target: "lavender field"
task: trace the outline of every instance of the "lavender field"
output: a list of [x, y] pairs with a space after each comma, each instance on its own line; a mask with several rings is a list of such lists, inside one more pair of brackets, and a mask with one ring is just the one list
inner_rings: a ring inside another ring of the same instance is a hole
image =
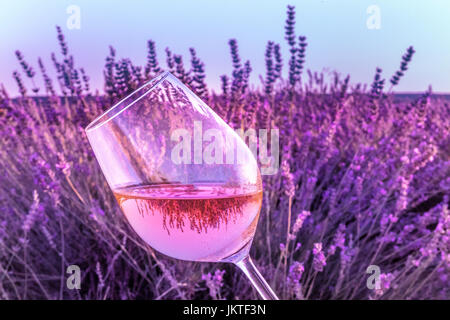
[[[263, 176], [264, 189], [262, 210], [251, 253], [262, 273], [282, 299], [450, 299], [450, 226], [449, 207], [450, 185], [450, 100], [448, 96], [436, 95], [428, 88], [420, 95], [394, 95], [396, 85], [404, 78], [415, 51], [413, 47], [406, 48], [395, 75], [385, 75], [381, 69], [374, 70], [373, 83], [351, 85], [350, 76], [329, 75], [304, 69], [308, 51], [307, 38], [295, 32], [295, 7], [288, 7], [285, 29], [285, 44], [268, 42], [265, 53], [266, 69], [259, 86], [250, 85], [251, 61], [240, 58], [238, 42], [230, 39], [230, 74], [222, 76], [222, 92], [215, 92], [209, 89], [205, 79], [205, 66], [192, 47], [188, 58], [166, 50], [166, 57], [156, 56], [156, 43], [149, 40], [146, 66], [138, 66], [128, 59], [118, 59], [112, 46], [104, 67], [104, 92], [92, 92], [86, 72], [76, 64], [61, 29], [56, 30], [61, 52], [51, 54], [53, 66], [33, 62], [17, 50], [18, 71], [13, 74], [22, 96], [13, 99], [2, 87], [0, 96], [0, 299], [255, 299], [259, 297], [243, 274], [230, 264], [194, 263], [167, 258], [149, 248], [130, 228], [104, 178], [87, 140], [84, 129], [89, 122], [129, 93], [164, 70], [168, 70], [191, 88], [233, 128], [278, 128], [280, 132], [280, 168], [276, 174]], [[67, 267], [71, 265], [79, 265], [82, 277], [80, 290], [67, 289]], [[372, 265], [380, 267], [381, 288], [368, 289], [366, 269]], [[58, 76], [52, 79], [46, 71], [54, 67]], [[290, 60], [283, 61], [281, 51], [290, 53]], [[38, 78], [44, 80], [45, 87], [37, 87]]]

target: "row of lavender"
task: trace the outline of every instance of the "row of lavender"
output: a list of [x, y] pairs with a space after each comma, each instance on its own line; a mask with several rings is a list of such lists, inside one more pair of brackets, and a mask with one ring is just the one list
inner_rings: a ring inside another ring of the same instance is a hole
[[[397, 102], [391, 91], [402, 78], [414, 53], [410, 47], [402, 58], [399, 70], [390, 79], [390, 88], [386, 89], [381, 69], [377, 69], [371, 86], [350, 86], [349, 77], [342, 79], [335, 73], [328, 79], [321, 73], [303, 72], [307, 44], [306, 37], [295, 35], [295, 9], [288, 7], [285, 31], [290, 55], [285, 80], [280, 44], [269, 42], [265, 53], [266, 73], [262, 89], [249, 88], [250, 62], [241, 60], [236, 40], [229, 41], [233, 69], [230, 76], [222, 76], [222, 93], [210, 92], [206, 84], [204, 66], [192, 48], [189, 68], [181, 57], [166, 49], [166, 67], [196, 92], [227, 121], [239, 128], [280, 128], [281, 167], [278, 174], [264, 177], [264, 197], [261, 217], [251, 253], [276, 291], [285, 299], [375, 299], [448, 298], [450, 285], [449, 220], [448, 208], [450, 189], [450, 109], [447, 102], [433, 96], [430, 91], [414, 101]], [[246, 281], [228, 265], [219, 265], [179, 262], [148, 251], [126, 224], [89, 147], [83, 129], [86, 124], [116, 101], [162, 70], [156, 55], [155, 43], [149, 40], [147, 64], [143, 68], [136, 66], [128, 59], [117, 59], [113, 47], [107, 59], [104, 73], [106, 94], [92, 93], [85, 70], [76, 67], [59, 27], [57, 31], [62, 56], [51, 55], [58, 76], [55, 82], [49, 77], [41, 60], [37, 62], [46, 86], [38, 89], [35, 71], [20, 52], [16, 52], [27, 81], [31, 82], [32, 94], [28, 92], [21, 72], [14, 73], [21, 94], [21, 98], [11, 99], [4, 90], [0, 90], [0, 129], [1, 133], [0, 168], [0, 298], [5, 299], [77, 299], [194, 298], [233, 299], [256, 298], [256, 294]], [[81, 290], [69, 290], [66, 286], [66, 267], [75, 264], [80, 266], [82, 275]], [[371, 265], [380, 267], [381, 287], [368, 289], [366, 269]], [[46, 97], [38, 97], [44, 90]]]

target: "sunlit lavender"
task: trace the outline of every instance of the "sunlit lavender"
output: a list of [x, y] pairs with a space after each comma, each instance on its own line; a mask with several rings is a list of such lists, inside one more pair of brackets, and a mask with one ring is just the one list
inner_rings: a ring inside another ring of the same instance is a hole
[[[251, 253], [264, 276], [282, 299], [448, 299], [450, 295], [450, 220], [448, 207], [450, 192], [450, 110], [448, 97], [434, 94], [431, 88], [425, 88], [422, 95], [394, 95], [396, 85], [405, 77], [415, 52], [413, 47], [406, 48], [395, 75], [386, 75], [380, 67], [375, 70], [372, 83], [351, 85], [350, 76], [316, 72], [303, 68], [308, 55], [307, 36], [297, 33], [294, 7], [288, 7], [285, 27], [285, 43], [268, 42], [263, 54], [267, 69], [258, 87], [250, 86], [251, 60], [240, 56], [238, 41], [230, 39], [230, 73], [221, 77], [222, 92], [210, 91], [205, 76], [207, 69], [193, 47], [189, 49], [190, 57], [182, 56], [166, 48], [164, 57], [156, 55], [156, 42], [149, 39], [146, 65], [138, 66], [129, 59], [119, 59], [115, 49], [110, 46], [104, 69], [104, 92], [93, 92], [90, 87], [88, 73], [77, 65], [60, 27], [55, 30], [61, 52], [51, 53], [52, 65], [45, 65], [41, 59], [29, 58], [17, 50], [17, 70], [13, 75], [21, 96], [14, 99], [0, 86], [0, 178], [0, 299], [257, 299], [258, 295], [246, 280], [232, 265], [185, 262], [167, 258], [151, 250], [130, 228], [104, 178], [85, 136], [84, 127], [115, 102], [164, 70], [169, 70], [207, 102], [233, 128], [278, 128], [280, 132], [280, 168], [276, 174], [263, 176], [264, 190], [261, 214]], [[66, 268], [71, 265], [79, 265], [82, 276], [80, 290], [68, 290]], [[380, 287], [368, 289], [366, 269], [372, 265], [380, 267]], [[56, 70], [57, 78], [52, 78], [47, 73], [50, 68]], [[282, 51], [290, 54], [289, 61], [282, 61]]]

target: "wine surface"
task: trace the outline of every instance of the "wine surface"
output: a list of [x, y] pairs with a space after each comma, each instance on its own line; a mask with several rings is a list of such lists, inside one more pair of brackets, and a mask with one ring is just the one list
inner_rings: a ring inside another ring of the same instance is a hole
[[186, 185], [178, 184], [164, 184], [133, 186], [114, 190], [115, 196], [128, 221], [137, 234], [152, 247], [162, 253], [172, 257], [184, 260], [201, 261], [219, 261], [238, 251], [249, 241], [253, 238], [257, 223], [262, 200], [262, 191], [254, 187], [229, 187], [218, 184], [207, 183]]

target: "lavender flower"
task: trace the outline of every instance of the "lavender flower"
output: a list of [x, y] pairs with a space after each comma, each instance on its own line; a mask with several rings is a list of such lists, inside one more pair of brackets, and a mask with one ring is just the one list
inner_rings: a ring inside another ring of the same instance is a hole
[[42, 75], [43, 77], [47, 93], [53, 96], [55, 95], [55, 90], [54, 90], [51, 78], [49, 77], [47, 73], [41, 58], [38, 59], [38, 64]]
[[285, 194], [289, 197], [293, 197], [295, 194], [295, 190], [294, 179], [293, 175], [290, 171], [290, 167], [287, 161], [285, 160], [284, 160], [281, 166], [281, 173], [286, 183], [284, 190], [285, 190]]
[[56, 26], [57, 34], [58, 41], [61, 48], [61, 53], [62, 51], [63, 56], [67, 56], [68, 54], [68, 47], [63, 34], [60, 26]]
[[191, 84], [192, 80], [192, 79], [187, 71], [185, 70], [182, 56], [180, 55], [173, 55], [173, 59], [175, 67], [174, 75], [180, 79], [183, 83], [189, 86]]
[[202, 275], [202, 281], [203, 279], [206, 283], [207, 288], [208, 286], [210, 296], [214, 299], [220, 299], [220, 289], [222, 288], [223, 284], [223, 277], [225, 273], [225, 270], [223, 270], [217, 269], [214, 273], [213, 275], [210, 273]]
[[324, 254], [322, 250], [322, 243], [314, 243], [313, 254], [313, 269], [317, 272], [322, 272], [326, 263], [326, 259]]
[[222, 94], [225, 96], [227, 96], [229, 92], [229, 80], [227, 76], [225, 75], [223, 75], [219, 78], [221, 78], [221, 82]]
[[380, 275], [380, 289], [375, 290], [375, 295], [378, 297], [382, 296], [385, 292], [394, 286], [393, 283], [395, 276], [391, 273], [386, 273], [388, 274], [383, 273], [381, 274]]
[[298, 78], [299, 79], [304, 66], [305, 58], [305, 53], [307, 45], [306, 38], [305, 36], [299, 36], [299, 47], [297, 51], [297, 58], [296, 65], [297, 71], [296, 69], [296, 74]]
[[36, 190], [34, 190], [33, 193], [33, 202], [26, 217], [24, 222], [23, 223], [22, 228], [25, 232], [29, 232], [32, 228], [38, 215], [39, 215], [39, 211], [43, 209], [40, 206], [40, 201], [39, 196]]
[[105, 285], [105, 281], [104, 277], [102, 273], [101, 267], [99, 262], [97, 260], [95, 271], [97, 275], [99, 283], [99, 285], [98, 283], [99, 288], [103, 288]]
[[294, 261], [289, 268], [289, 272], [287, 278], [287, 285], [290, 289], [295, 295], [298, 298], [302, 299], [303, 295], [301, 285], [301, 279], [303, 275], [305, 269], [303, 263], [297, 262], [299, 261]]
[[204, 100], [207, 101], [208, 96], [208, 92], [207, 87], [205, 81], [205, 77], [204, 63], [197, 57], [196, 52], [194, 48], [190, 48], [191, 58], [192, 70], [193, 74], [192, 85], [196, 94]]
[[291, 284], [295, 284], [298, 285], [301, 279], [304, 272], [304, 267], [303, 263], [302, 263], [295, 261], [290, 267], [289, 269], [288, 280]]
[[382, 69], [380, 68], [376, 68], [376, 72], [374, 78], [374, 79], [371, 85], [371, 94], [373, 98], [376, 98], [380, 96], [382, 92], [384, 85], [385, 80], [381, 78]]
[[340, 223], [337, 233], [335, 235], [333, 243], [330, 246], [328, 250], [328, 255], [333, 255], [336, 251], [337, 248], [344, 249], [345, 245], [345, 229], [346, 231], [345, 224]]
[[145, 69], [145, 74], [148, 79], [150, 76], [150, 74], [155, 75], [161, 72], [161, 70], [158, 64], [157, 56], [155, 46], [155, 42], [151, 40], [149, 40], [147, 44], [148, 44], [148, 50], [147, 63]]
[[296, 58], [296, 53], [297, 51], [295, 39], [296, 39], [295, 32], [295, 6], [288, 6], [287, 13], [287, 17], [285, 29], [285, 37], [290, 47], [290, 51], [291, 57], [289, 63], [289, 81], [292, 87], [297, 81], [297, 66], [298, 66]]
[[230, 50], [232, 61], [233, 70], [232, 75], [231, 92], [234, 98], [240, 91], [242, 86], [243, 78], [243, 72], [241, 64], [241, 61], [238, 50], [238, 45], [236, 40], [232, 38], [229, 42]]
[[80, 68], [80, 73], [81, 71], [82, 78], [84, 85], [84, 91], [87, 93], [89, 93], [89, 79], [90, 79], [88, 75], [86, 73], [84, 69], [85, 68]]
[[273, 50], [274, 48], [275, 65], [274, 72], [275, 70], [274, 75], [275, 79], [280, 79], [282, 75], [282, 70], [283, 64], [280, 45], [279, 44], [275, 44]]
[[293, 226], [291, 235], [290, 236], [290, 240], [294, 240], [295, 239], [298, 232], [302, 227], [304, 222], [309, 215], [310, 217], [310, 211], [308, 211], [302, 210], [298, 215]]
[[13, 74], [13, 76], [19, 88], [19, 91], [22, 96], [25, 96], [26, 94], [26, 90], [25, 86], [24, 86], [21, 78], [19, 73], [16, 71], [14, 71]]
[[29, 78], [33, 78], [35, 74], [34, 70], [32, 68], [25, 60], [22, 54], [19, 50], [16, 50], [15, 54], [21, 65], [22, 66], [24, 71]]
[[166, 62], [168, 67], [171, 72], [174, 72], [175, 63], [174, 62], [172, 53], [170, 49], [168, 48], [165, 49], [166, 55]]
[[104, 74], [105, 84], [105, 91], [110, 97], [114, 96], [115, 93], [116, 95], [116, 88], [114, 75], [115, 57], [116, 53], [115, 49], [111, 46], [109, 48], [109, 56], [107, 56], [106, 61]]
[[53, 250], [57, 250], [53, 235], [52, 235], [45, 225], [41, 225], [41, 229], [49, 245]]
[[390, 81], [392, 86], [393, 86], [397, 85], [399, 81], [404, 74], [404, 72], [408, 69], [408, 65], [410, 62], [415, 51], [413, 47], [411, 46], [410, 46], [402, 57], [402, 62], [401, 60], [400, 68], [392, 77]]
[[273, 49], [273, 42], [269, 41], [266, 48], [265, 58], [266, 62], [266, 72], [265, 87], [265, 91], [267, 95], [270, 95], [273, 89], [273, 83], [275, 80], [272, 55]]

